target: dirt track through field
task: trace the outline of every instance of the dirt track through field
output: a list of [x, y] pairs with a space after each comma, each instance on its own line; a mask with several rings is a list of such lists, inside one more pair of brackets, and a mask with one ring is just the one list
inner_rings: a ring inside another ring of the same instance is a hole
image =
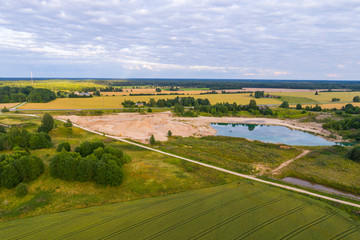
[[[360, 208], [360, 204], [355, 203], [330, 197], [305, 190], [294, 187], [288, 186], [283, 184], [272, 182], [265, 180], [257, 178], [254, 176], [239, 173], [222, 168], [218, 167], [208, 164], [200, 162], [187, 158], [176, 155], [169, 153], [156, 149], [137, 143], [130, 141], [120, 137], [117, 137], [101, 133], [76, 124], [73, 125], [76, 127], [78, 127], [86, 131], [94, 133], [94, 134], [103, 135], [106, 137], [121, 141], [126, 143], [140, 147], [148, 150], [156, 152], [176, 158], [180, 159], [199, 165], [219, 171], [223, 172], [244, 178], [258, 182], [277, 187], [300, 193], [314, 197], [346, 205], [358, 208]], [[66, 122], [65, 119], [61, 121]]]
[[309, 150], [304, 150], [303, 152], [294, 158], [291, 159], [287, 161], [282, 163], [279, 167], [273, 170], [272, 169], [272, 173], [276, 175], [279, 174], [281, 169], [287, 166], [294, 161], [305, 156], [306, 155], [311, 151]]

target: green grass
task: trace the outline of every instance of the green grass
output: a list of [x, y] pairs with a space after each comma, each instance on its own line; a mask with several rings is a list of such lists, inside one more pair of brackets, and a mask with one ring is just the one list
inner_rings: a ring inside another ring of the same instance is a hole
[[19, 238], [36, 239], [44, 239], [50, 236], [54, 239], [188, 239], [277, 239], [283, 238], [304, 239], [328, 239], [335, 237], [345, 236], [349, 239], [360, 239], [360, 232], [356, 228], [356, 223], [345, 213], [332, 207], [327, 204], [301, 195], [290, 193], [284, 190], [242, 180], [235, 184], [226, 185], [160, 197], [82, 209], [7, 222], [0, 224], [0, 235], [5, 239]]
[[263, 143], [258, 141], [249, 141], [242, 138], [238, 138], [218, 136], [209, 136], [200, 138], [190, 137], [186, 138], [176, 137], [171, 138], [169, 142], [164, 142], [159, 146], [162, 150], [210, 164], [238, 172], [245, 173], [251, 173], [257, 170], [255, 168], [264, 168], [271, 169], [280, 165], [281, 163], [294, 157], [300, 153], [300, 151], [291, 147], [288, 149], [282, 149], [276, 144]]
[[315, 150], [306, 156], [293, 162], [287, 167], [284, 170], [280, 177], [294, 177], [329, 186], [353, 193], [360, 194], [359, 175], [360, 177], [360, 164], [349, 159], [347, 155], [347, 148], [338, 147], [328, 147]]
[[[31, 153], [43, 159], [45, 164], [45, 172], [37, 179], [27, 184], [30, 193], [24, 198], [19, 198], [15, 196], [15, 189], [7, 189], [0, 186], [0, 222], [6, 220], [33, 216], [99, 205], [165, 195], [227, 183], [235, 181], [236, 177], [210, 169], [186, 162], [164, 155], [90, 133], [75, 127], [71, 129], [63, 127], [63, 123], [56, 121], [58, 127], [49, 132], [55, 147], [62, 141], [68, 141], [73, 149], [83, 141], [102, 141], [122, 150], [132, 157], [132, 161], [123, 167], [125, 177], [123, 183], [118, 187], [101, 186], [91, 182], [69, 182], [51, 177], [49, 171], [50, 158], [56, 153], [54, 148], [49, 149], [31, 150]], [[41, 119], [32, 117], [16, 116], [6, 119], [7, 116], [1, 116], [0, 121], [26, 124], [26, 128], [30, 131], [35, 131], [40, 123]], [[42, 192], [48, 192], [50, 201], [46, 201], [45, 206], [39, 207], [36, 206], [38, 195]]]
[[281, 99], [283, 101], [288, 101], [289, 104], [306, 103], [316, 103], [319, 102], [315, 100], [307, 97], [303, 97], [289, 96], [282, 96]]

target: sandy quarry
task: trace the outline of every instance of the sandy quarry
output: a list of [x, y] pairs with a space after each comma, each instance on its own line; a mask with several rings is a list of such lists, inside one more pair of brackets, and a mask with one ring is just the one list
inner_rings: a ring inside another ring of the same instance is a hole
[[69, 119], [74, 123], [97, 131], [116, 136], [119, 136], [143, 142], [147, 142], [151, 135], [153, 134], [156, 140], [165, 141], [167, 140], [167, 134], [168, 130], [171, 130], [173, 135], [185, 137], [192, 136], [200, 136], [213, 135], [217, 132], [210, 126], [210, 123], [237, 123], [252, 124], [275, 125], [285, 126], [293, 129], [312, 132], [319, 134], [323, 136], [327, 136], [331, 133], [321, 128], [321, 124], [311, 123], [303, 123], [293, 120], [286, 120], [263, 118], [251, 118], [229, 117], [208, 117], [186, 118], [173, 116], [172, 112], [162, 112], [160, 113], [155, 113], [142, 115], [138, 113], [122, 113], [100, 116], [59, 116], [56, 118], [65, 120]]

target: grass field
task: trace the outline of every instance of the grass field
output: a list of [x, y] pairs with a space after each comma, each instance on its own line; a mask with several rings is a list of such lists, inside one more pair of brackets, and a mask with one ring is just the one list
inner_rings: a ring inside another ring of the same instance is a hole
[[161, 197], [95, 207], [7, 222], [0, 224], [0, 236], [4, 239], [48, 239], [50, 235], [52, 239], [291, 239], [340, 239], [360, 239], [360, 233], [355, 222], [345, 213], [326, 204], [310, 198], [275, 188], [241, 180], [236, 184], [231, 184]]
[[[32, 150], [31, 153], [42, 158], [46, 164], [45, 173], [35, 180], [27, 184], [30, 193], [24, 198], [19, 198], [15, 196], [15, 189], [0, 188], [0, 222], [9, 219], [20, 218], [93, 206], [137, 199], [159, 196], [217, 185], [235, 181], [237, 178], [233, 176], [186, 162], [154, 152], [126, 144], [87, 132], [81, 129], [72, 127], [72, 130], [68, 128], [62, 127], [62, 123], [58, 123], [58, 127], [49, 132], [55, 146], [62, 141], [68, 141], [73, 149], [83, 141], [92, 141], [99, 140], [111, 145], [122, 150], [132, 157], [132, 161], [123, 167], [125, 177], [123, 182], [120, 186], [114, 187], [106, 187], [98, 185], [92, 182], [69, 182], [52, 178], [49, 172], [49, 160], [55, 153], [55, 148], [49, 149]], [[40, 123], [40, 118], [17, 116], [8, 116], [0, 115], [0, 122], [8, 124], [20, 124], [26, 127], [30, 131], [35, 131]]]
[[36, 80], [32, 82], [30, 81], [1, 81], [2, 85], [0, 86], [11, 86], [22, 87], [31, 86], [35, 88], [46, 88], [55, 91], [61, 90], [78, 91], [82, 90], [83, 87], [97, 87], [95, 88], [104, 87], [105, 86], [97, 84], [92, 80], [72, 80], [56, 79], [52, 79], [50, 80]]
[[[318, 104], [320, 106], [324, 109], [334, 109], [332, 108], [340, 109], [344, 106], [350, 103], [327, 103], [325, 104]], [[360, 107], [360, 103], [352, 102], [351, 104], [354, 106], [356, 106]], [[303, 107], [309, 106], [314, 107], [316, 104], [304, 104]], [[295, 107], [295, 105], [292, 106]]]
[[360, 164], [353, 161], [348, 158], [346, 149], [339, 147], [327, 147], [327, 148], [316, 150], [304, 157], [294, 162], [284, 169], [284, 171], [281, 177], [289, 176], [307, 180], [314, 182], [334, 187], [346, 191], [360, 194], [360, 186], [359, 182], [360, 170]]
[[185, 138], [175, 137], [166, 142], [163, 142], [160, 148], [168, 152], [193, 159], [210, 164], [238, 172], [245, 173], [251, 173], [257, 169], [255, 168], [271, 169], [277, 167], [283, 162], [288, 160], [296, 156], [302, 152], [294, 148], [282, 149], [278, 146], [280, 145], [264, 143], [257, 141], [252, 142], [245, 139], [219, 136], [208, 136], [200, 138], [191, 137]]
[[[178, 97], [174, 95], [167, 95], [163, 96], [159, 96], [113, 96], [105, 97], [83, 98], [59, 98], [51, 102], [47, 103], [29, 103], [24, 105], [19, 109], [85, 109], [118, 108], [122, 108], [122, 102], [125, 100], [131, 100], [135, 102], [142, 101], [148, 102], [150, 98], [159, 99], [172, 99]], [[212, 105], [221, 102], [228, 102], [232, 103], [235, 102], [239, 104], [248, 104], [250, 100], [255, 99], [246, 94], [208, 94], [204, 95], [186, 95], [186, 97], [202, 98], [203, 99], [208, 98]], [[257, 104], [277, 104], [282, 103], [278, 100], [274, 99], [256, 99]]]
[[271, 94], [280, 96], [284, 96], [285, 101], [287, 98], [290, 103], [324, 103], [331, 102], [332, 98], [340, 98], [340, 101], [352, 101], [354, 96], [360, 96], [360, 92], [321, 92], [317, 95], [316, 96], [314, 92], [286, 92], [282, 93], [269, 93]]

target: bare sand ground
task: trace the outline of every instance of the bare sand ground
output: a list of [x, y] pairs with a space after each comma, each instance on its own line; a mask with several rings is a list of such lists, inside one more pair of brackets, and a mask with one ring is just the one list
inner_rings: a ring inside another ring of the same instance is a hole
[[331, 133], [321, 128], [321, 124], [313, 123], [303, 123], [293, 120], [285, 120], [265, 118], [251, 118], [229, 117], [208, 117], [186, 118], [173, 116], [172, 112], [162, 112], [158, 113], [146, 114], [142, 115], [138, 113], [120, 113], [111, 115], [97, 116], [57, 116], [58, 119], [66, 120], [68, 119], [77, 124], [97, 131], [116, 136], [119, 136], [143, 142], [147, 142], [151, 135], [154, 135], [156, 140], [165, 141], [167, 140], [167, 134], [170, 129], [174, 136], [180, 136], [184, 137], [195, 136], [204, 136], [216, 134], [216, 130], [211, 127], [209, 123], [235, 123], [252, 124], [275, 125], [285, 126], [293, 129], [311, 132], [318, 134], [325, 138]]

